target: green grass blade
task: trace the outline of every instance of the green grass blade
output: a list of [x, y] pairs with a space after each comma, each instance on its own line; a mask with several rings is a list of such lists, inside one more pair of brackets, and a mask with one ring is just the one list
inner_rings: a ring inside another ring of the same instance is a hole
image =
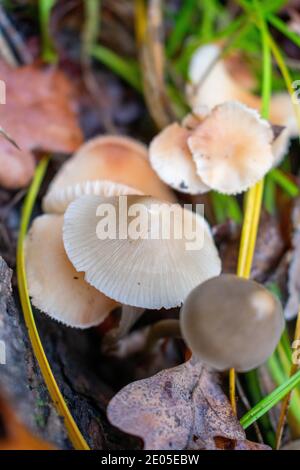
[[51, 11], [56, 1], [57, 0], [41, 0], [38, 2], [39, 10], [39, 17], [40, 27], [42, 39], [42, 57], [45, 62], [49, 63], [53, 63], [57, 61], [58, 57], [54, 47], [52, 39], [50, 33], [50, 29], [49, 27]]
[[168, 56], [172, 56], [176, 53], [188, 32], [190, 24], [193, 18], [195, 8], [198, 4], [198, 0], [191, 0], [188, 2], [184, 2], [182, 7], [176, 16], [175, 23], [174, 27], [169, 37], [167, 44], [166, 49]]
[[300, 47], [300, 36], [293, 31], [289, 29], [289, 27], [279, 18], [275, 15], [271, 14], [267, 16], [267, 20], [279, 31], [283, 34], [291, 41], [299, 47]]
[[271, 214], [275, 214], [276, 212], [276, 185], [274, 180], [267, 175], [266, 180], [265, 178], [264, 197], [264, 206], [267, 211]]
[[[263, 395], [261, 389], [257, 371], [256, 369], [248, 372], [244, 375], [245, 380], [247, 388], [247, 391], [250, 397], [252, 403], [256, 403], [263, 399]], [[261, 417], [258, 423], [263, 435], [264, 439], [266, 443], [273, 447], [275, 446], [275, 434], [271, 423], [268, 415], [266, 414]]]
[[217, 223], [222, 223], [228, 219], [230, 219], [237, 223], [242, 223], [242, 213], [239, 205], [237, 200], [234, 196], [230, 196], [222, 194], [215, 192], [211, 192], [211, 200], [213, 208], [214, 213]]
[[138, 64], [134, 61], [129, 59], [125, 59], [120, 56], [111, 50], [101, 45], [97, 45], [92, 48], [91, 53], [93, 57], [101, 62], [119, 76], [132, 86], [133, 88], [139, 92], [142, 92], [142, 82], [139, 68]]
[[258, 419], [266, 413], [279, 402], [300, 383], [300, 371], [298, 371], [284, 383], [278, 387], [266, 397], [262, 400], [241, 418], [240, 422], [244, 429], [246, 429]]
[[269, 174], [270, 178], [280, 186], [291, 198], [296, 198], [299, 194], [299, 190], [298, 186], [287, 177], [284, 173], [284, 172], [277, 168], [274, 168]]

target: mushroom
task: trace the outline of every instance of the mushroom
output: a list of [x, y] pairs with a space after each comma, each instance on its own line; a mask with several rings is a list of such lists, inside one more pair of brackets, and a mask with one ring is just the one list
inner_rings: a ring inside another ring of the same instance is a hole
[[146, 147], [132, 139], [127, 137], [115, 136], [100, 136], [89, 141], [84, 144], [75, 155], [62, 166], [50, 185], [44, 200], [44, 209], [47, 210], [55, 208], [56, 201], [61, 198], [61, 191], [69, 187], [84, 183], [88, 181], [103, 180], [109, 181], [127, 186], [136, 189], [138, 193], [150, 194], [161, 199], [171, 201], [175, 201], [175, 197], [170, 189], [162, 183], [152, 169], [149, 163]]
[[222, 50], [220, 46], [216, 44], [207, 44], [198, 48], [194, 53], [191, 59], [188, 72], [190, 84], [187, 88], [187, 92], [192, 108], [204, 105], [211, 109], [218, 105], [228, 101], [239, 101], [253, 108], [259, 108], [260, 102], [260, 98], [253, 95], [247, 90], [240, 85], [241, 82], [233, 79], [229, 72], [224, 59], [221, 59]]
[[[261, 108], [261, 98], [251, 93], [249, 89], [249, 77], [248, 73], [245, 80], [244, 67], [242, 67], [243, 73], [233, 74], [233, 69], [230, 65], [230, 58], [221, 58], [222, 50], [219, 44], [207, 44], [197, 49], [193, 55], [189, 67], [189, 78], [191, 83], [187, 88], [187, 92], [189, 100], [193, 109], [202, 106], [206, 106], [211, 109], [220, 104], [230, 101], [238, 101], [250, 107], [259, 111]], [[275, 160], [274, 164], [278, 164], [284, 156], [290, 138], [298, 137], [299, 131], [290, 96], [286, 93], [276, 93], [271, 97], [269, 119], [272, 124], [286, 128], [287, 132], [283, 133], [278, 137], [282, 142], [274, 146], [273, 152], [275, 156]], [[241, 62], [239, 68], [241, 71]]]
[[208, 117], [194, 131], [188, 139], [188, 145], [196, 165], [197, 173], [205, 184], [216, 191], [227, 194], [236, 194], [246, 190], [260, 180], [271, 168], [274, 160], [271, 144], [275, 136], [269, 123], [261, 118], [258, 112], [240, 103], [231, 102], [215, 107]]
[[63, 216], [46, 214], [38, 217], [34, 221], [26, 238], [25, 247], [26, 271], [29, 290], [33, 305], [47, 314], [52, 318], [72, 327], [87, 328], [101, 323], [118, 304], [104, 295], [84, 281], [83, 273], [78, 273], [70, 262], [65, 252], [62, 237]]
[[[66, 252], [76, 270], [85, 273], [85, 280], [101, 292], [120, 303], [134, 307], [151, 309], [170, 308], [180, 305], [190, 290], [198, 284], [220, 273], [221, 263], [207, 224], [204, 218], [175, 204], [166, 203], [147, 196], [125, 196], [106, 198], [95, 196], [83, 196], [70, 204], [64, 216], [63, 239]], [[119, 221], [116, 232], [103, 237], [98, 232], [99, 216], [103, 209], [107, 210], [110, 216], [108, 222]], [[165, 234], [161, 233], [168, 227], [167, 216], [169, 221], [169, 232]], [[183, 224], [185, 229], [180, 235]]]
[[[177, 123], [173, 123], [167, 127], [152, 140], [149, 150], [149, 156], [152, 167], [164, 182], [180, 192], [192, 194], [199, 194], [209, 191], [209, 187], [204, 184], [196, 172], [196, 166], [187, 144], [187, 139], [191, 134], [191, 130]], [[191, 122], [192, 116], [189, 116], [189, 120], [185, 120], [185, 124], [194, 126], [199, 125], [199, 121], [195, 117]]]
[[198, 286], [187, 296], [181, 309], [180, 318], [182, 333], [185, 340], [196, 359], [200, 360], [219, 371], [234, 368], [240, 372], [248, 371], [262, 364], [273, 353], [282, 333], [284, 326], [284, 319], [281, 304], [275, 296], [261, 285], [255, 282], [229, 274], [225, 274], [212, 278]]
[[52, 193], [46, 195], [43, 200], [43, 208], [45, 212], [50, 213], [63, 214], [71, 202], [77, 198], [86, 195], [97, 195], [106, 197], [130, 194], [142, 194], [141, 192], [128, 186], [110, 181], [102, 180], [96, 180], [94, 181], [85, 181], [56, 190]]
[[[45, 218], [37, 219], [27, 240], [28, 250], [27, 271], [30, 279], [29, 290], [34, 305], [52, 317], [71, 326], [85, 328], [102, 322], [118, 304], [87, 284], [84, 280], [82, 274], [78, 275], [66, 256], [62, 241], [62, 218], [51, 214], [63, 214], [70, 203], [81, 195], [96, 194], [105, 197], [128, 194], [143, 194], [136, 186], [171, 201], [175, 199], [172, 193], [156, 176], [149, 163], [145, 147], [132, 139], [123, 137], [109, 136], [94, 139], [83, 145], [77, 153], [66, 163], [62, 167], [54, 179], [43, 201], [43, 209], [50, 214]], [[34, 252], [41, 254], [40, 259], [44, 259], [42, 242], [48, 226], [50, 234], [55, 229], [55, 237], [47, 241], [50, 250], [53, 254], [47, 273], [55, 279], [54, 272], [59, 271], [62, 279], [56, 288], [42, 276], [42, 266]], [[123, 308], [120, 330], [122, 333], [128, 324], [142, 312]], [[61, 289], [66, 283], [70, 292], [76, 290], [76, 308], [65, 298]], [[41, 290], [48, 292], [46, 287], [54, 289], [54, 302], [49, 305], [47, 295], [41, 296]], [[127, 185], [126, 181], [135, 185], [133, 187]], [[35, 238], [32, 234], [38, 234]]]
[[[289, 132], [287, 128], [281, 128], [280, 132], [279, 132], [277, 137], [274, 140], [272, 144], [272, 152], [274, 156], [273, 167], [275, 167], [279, 165], [288, 152], [290, 145], [290, 137]], [[277, 126], [273, 126], [273, 130], [277, 131], [276, 130]]]
[[278, 159], [273, 153], [284, 154], [288, 143], [286, 131], [279, 126], [272, 126], [266, 121], [261, 118], [257, 111], [237, 102], [228, 102], [218, 106], [208, 113], [203, 109], [199, 109], [196, 113], [187, 115], [180, 125], [174, 122], [156, 136], [151, 143], [149, 153], [151, 165], [162, 180], [178, 191], [194, 194], [204, 193], [212, 189], [227, 194], [234, 194], [243, 192], [262, 178]]

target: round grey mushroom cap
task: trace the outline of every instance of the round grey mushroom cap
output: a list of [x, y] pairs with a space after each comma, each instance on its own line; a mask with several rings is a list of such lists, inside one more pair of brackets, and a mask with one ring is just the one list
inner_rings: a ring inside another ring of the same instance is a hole
[[186, 299], [181, 309], [180, 319], [183, 336], [193, 355], [206, 364], [218, 370], [225, 370], [233, 368], [241, 372], [250, 370], [264, 363], [267, 358], [273, 353], [280, 338], [284, 327], [284, 320], [282, 308], [278, 299], [263, 286], [253, 281], [229, 274], [224, 274], [210, 279], [193, 289]]

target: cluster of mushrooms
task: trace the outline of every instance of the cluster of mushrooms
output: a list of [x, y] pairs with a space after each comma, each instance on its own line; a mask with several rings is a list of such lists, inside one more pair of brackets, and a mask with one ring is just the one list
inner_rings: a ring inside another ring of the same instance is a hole
[[235, 81], [223, 59], [213, 64], [220, 52], [218, 45], [209, 45], [197, 50], [191, 62], [188, 95], [193, 111], [179, 123], [173, 123], [157, 135], [150, 144], [149, 150], [143, 145], [130, 138], [118, 136], [97, 137], [87, 142], [62, 166], [50, 185], [43, 201], [43, 214], [34, 220], [26, 240], [26, 266], [29, 290], [33, 305], [53, 318], [72, 327], [87, 328], [101, 323], [117, 307], [123, 307], [121, 321], [132, 325], [132, 319], [145, 309], [166, 309], [181, 306], [180, 318], [181, 332], [195, 358], [218, 370], [234, 368], [240, 371], [249, 370], [263, 363], [273, 352], [280, 338], [284, 325], [282, 306], [273, 294], [256, 282], [221, 273], [221, 261], [208, 224], [202, 215], [181, 208], [182, 212], [204, 231], [204, 242], [201, 249], [189, 252], [185, 247], [188, 237], [164, 239], [98, 239], [96, 233], [98, 220], [97, 207], [104, 202], [110, 202], [118, 214], [121, 196], [126, 196], [129, 207], [139, 201], [151, 212], [154, 202], [159, 213], [166, 204], [176, 204], [176, 197], [172, 189], [189, 194], [201, 194], [212, 189], [225, 194], [241, 193], [257, 182], [282, 159], [290, 138], [295, 135], [295, 125], [289, 99], [283, 93], [272, 98], [270, 123], [259, 116], [260, 99], [251, 94], [243, 80]]

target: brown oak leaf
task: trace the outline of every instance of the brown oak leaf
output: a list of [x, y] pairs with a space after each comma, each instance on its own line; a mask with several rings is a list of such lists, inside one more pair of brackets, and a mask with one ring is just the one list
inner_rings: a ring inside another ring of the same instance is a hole
[[172, 369], [166, 369], [149, 378], [131, 383], [118, 392], [109, 403], [107, 413], [111, 423], [123, 431], [142, 438], [145, 450], [207, 450], [230, 449], [265, 450], [270, 448], [266, 446], [247, 441], [245, 433], [234, 414], [227, 398], [220, 387], [217, 374], [209, 370], [198, 362], [191, 360]]
[[0, 138], [0, 185], [12, 189], [23, 187], [28, 184], [34, 172], [35, 160], [34, 151], [57, 153], [70, 153], [76, 150], [82, 141], [82, 134], [78, 124], [72, 100], [73, 92], [71, 84], [62, 72], [52, 67], [43, 67], [36, 65], [30, 65], [14, 68], [0, 61], [0, 80], [4, 81], [6, 86], [6, 104], [0, 104], [0, 125], [5, 131], [17, 144], [19, 149], [1, 135]]

